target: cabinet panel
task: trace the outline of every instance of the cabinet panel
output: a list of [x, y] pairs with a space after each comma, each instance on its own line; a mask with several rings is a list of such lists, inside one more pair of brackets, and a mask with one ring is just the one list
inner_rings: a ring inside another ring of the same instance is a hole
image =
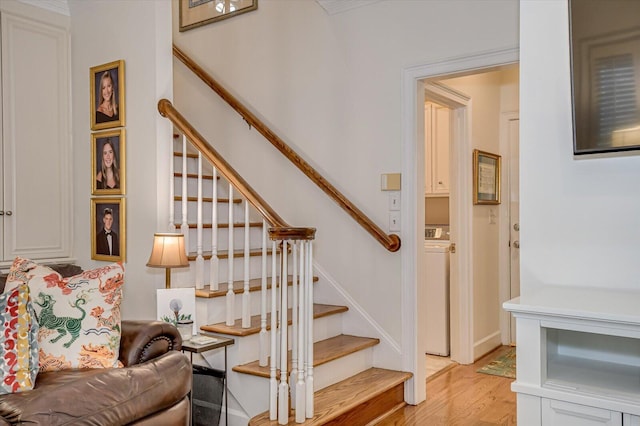
[[623, 426], [640, 426], [640, 416], [638, 416], [627, 414], [623, 414]]
[[425, 105], [425, 195], [430, 196], [448, 196], [450, 179], [449, 174], [449, 162], [451, 122], [451, 111], [447, 108], [428, 102]]
[[542, 404], [542, 424], [546, 426], [586, 426], [597, 425], [622, 426], [622, 414], [618, 412], [597, 408], [548, 399], [543, 399]]
[[70, 147], [69, 34], [67, 28], [44, 23], [2, 10], [1, 15], [2, 59], [2, 103], [3, 107], [2, 154], [3, 194], [1, 208], [6, 213], [2, 218], [2, 260], [9, 260], [18, 255], [37, 259], [66, 257], [70, 256], [71, 214], [70, 169], [69, 165]]

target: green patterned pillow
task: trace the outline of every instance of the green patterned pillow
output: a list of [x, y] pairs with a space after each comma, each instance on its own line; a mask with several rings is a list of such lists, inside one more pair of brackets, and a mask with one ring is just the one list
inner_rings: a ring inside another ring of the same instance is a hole
[[0, 394], [14, 393], [30, 390], [34, 387], [38, 369], [38, 347], [37, 343], [38, 325], [35, 320], [33, 307], [29, 299], [29, 286], [22, 284], [0, 295], [0, 317], [3, 326], [0, 338], [0, 369], [2, 373], [2, 381], [0, 385]]
[[115, 263], [68, 278], [63, 278], [54, 270], [26, 259], [16, 258], [8, 276], [7, 284], [13, 281], [27, 281], [39, 326], [38, 342], [39, 346], [39, 366], [41, 372], [77, 368], [106, 368], [123, 366], [118, 359], [121, 333], [120, 305], [122, 297], [122, 286], [124, 282], [124, 266], [120, 263]]

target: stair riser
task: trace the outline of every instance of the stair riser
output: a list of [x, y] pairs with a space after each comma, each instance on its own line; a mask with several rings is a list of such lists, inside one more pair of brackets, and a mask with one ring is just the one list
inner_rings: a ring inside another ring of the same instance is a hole
[[[314, 390], [316, 391], [345, 379], [369, 368], [372, 366], [373, 348], [366, 349], [352, 354], [314, 368]], [[269, 408], [269, 379], [260, 377], [233, 372], [229, 373], [229, 385], [230, 391], [236, 399], [241, 400], [250, 417], [257, 415]]]
[[[254, 334], [242, 337], [230, 336], [235, 339], [233, 365], [241, 365], [255, 360], [259, 358], [260, 338], [260, 334]], [[339, 314], [325, 317], [314, 319], [314, 341], [319, 341], [342, 333], [342, 322]], [[288, 335], [289, 349], [291, 349], [292, 335], [292, 326], [288, 326]], [[197, 320], [200, 325], [200, 313], [198, 310], [197, 315]], [[267, 335], [270, 342], [270, 330]]]
[[[192, 261], [189, 268], [177, 268], [172, 271], [173, 276], [176, 277], [174, 281], [180, 286], [186, 287], [195, 285], [196, 269], [195, 261]], [[249, 263], [249, 274], [250, 278], [261, 277], [262, 271], [262, 263], [261, 256], [250, 256]], [[244, 257], [237, 257], [232, 261], [234, 262], [233, 279], [235, 281], [244, 279]], [[228, 259], [219, 259], [218, 264], [218, 283], [226, 283], [228, 278]], [[211, 261], [208, 259], [204, 259], [204, 285], [210, 285], [210, 271]], [[267, 263], [267, 274], [271, 276], [271, 256], [269, 255]]]

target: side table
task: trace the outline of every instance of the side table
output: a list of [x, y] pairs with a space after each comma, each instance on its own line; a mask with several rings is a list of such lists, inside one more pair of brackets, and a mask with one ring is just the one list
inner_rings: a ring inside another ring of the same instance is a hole
[[224, 361], [224, 369], [225, 373], [224, 382], [225, 396], [224, 394], [225, 402], [225, 424], [228, 425], [228, 391], [227, 376], [228, 372], [227, 367], [227, 347], [233, 344], [235, 339], [217, 335], [196, 335], [198, 336], [193, 336], [194, 338], [202, 336], [215, 339], [214, 341], [202, 343], [196, 343], [190, 340], [182, 342], [182, 351], [191, 353], [190, 354], [191, 363], [193, 358], [193, 353], [200, 353], [221, 348], [224, 348], [225, 352]]

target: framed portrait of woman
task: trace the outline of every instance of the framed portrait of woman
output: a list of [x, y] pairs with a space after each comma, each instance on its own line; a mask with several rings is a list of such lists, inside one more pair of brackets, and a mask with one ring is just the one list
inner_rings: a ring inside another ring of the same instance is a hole
[[126, 147], [125, 138], [125, 128], [95, 133], [92, 133], [91, 150], [91, 166], [92, 195], [125, 195], [125, 190], [126, 175], [125, 168]]
[[124, 59], [112, 62], [90, 68], [90, 106], [91, 130], [100, 130], [125, 126], [125, 96]]
[[113, 262], [126, 260], [126, 229], [125, 198], [93, 198], [91, 201], [91, 259], [109, 261]]

